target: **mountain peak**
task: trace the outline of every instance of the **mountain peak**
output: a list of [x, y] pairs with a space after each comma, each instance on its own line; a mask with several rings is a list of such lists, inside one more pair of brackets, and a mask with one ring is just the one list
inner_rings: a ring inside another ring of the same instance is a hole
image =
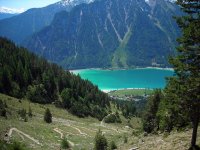
[[23, 8], [18, 9], [10, 8], [2, 6], [1, 8], [0, 6], [0, 13], [4, 13], [13, 14], [17, 14], [21, 13], [25, 11]]
[[61, 0], [61, 1], [56, 4], [58, 4], [64, 7], [67, 6], [71, 5], [75, 6], [80, 4], [83, 3], [90, 3], [94, 1], [95, 0]]

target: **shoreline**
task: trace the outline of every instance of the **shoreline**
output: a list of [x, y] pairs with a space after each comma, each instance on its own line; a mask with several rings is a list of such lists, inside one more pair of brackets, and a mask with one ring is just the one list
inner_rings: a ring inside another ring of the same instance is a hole
[[154, 90], [150, 88], [120, 88], [118, 89], [100, 89], [101, 91], [105, 93], [109, 93], [113, 91], [127, 90], [143, 90], [147, 89], [150, 90]]
[[150, 69], [163, 70], [170, 71], [174, 71], [174, 69], [172, 68], [167, 68], [169, 67], [164, 68], [158, 67], [153, 67], [149, 66], [147, 67], [143, 67], [139, 68], [141, 67], [131, 68], [91, 68], [81, 69], [77, 69], [69, 70], [69, 72], [77, 74], [76, 73], [82, 72], [80, 71], [93, 70], [100, 70], [105, 71], [103, 70], [108, 71], [125, 70], [135, 70], [139, 69], [137, 70], [142, 69]]

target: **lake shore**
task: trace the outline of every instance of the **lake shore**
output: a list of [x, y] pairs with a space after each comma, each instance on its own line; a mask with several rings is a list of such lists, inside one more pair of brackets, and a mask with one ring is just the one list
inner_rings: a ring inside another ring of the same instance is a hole
[[71, 73], [77, 75], [79, 74], [82, 79], [88, 80], [92, 82], [93, 84], [98, 86], [100, 90], [101, 90], [106, 93], [108, 93], [112, 91], [120, 90], [141, 89], [147, 89], [164, 88], [166, 81], [165, 82], [165, 77], [173, 76], [174, 73], [171, 68], [165, 68], [151, 67], [148, 67], [144, 68], [136, 68], [112, 70], [103, 68], [95, 68], [85, 69], [71, 70]]
[[77, 74], [82, 71], [91, 70], [104, 70], [108, 71], [123, 70], [128, 70], [143, 69], [156, 69], [161, 70], [174, 71], [174, 69], [172, 68], [167, 68], [169, 67], [164, 68], [158, 67], [153, 67], [149, 66], [147, 67], [143, 67], [129, 68], [92, 68], [80, 69], [68, 70], [72, 73], [73, 73]]
[[142, 90], [149, 89], [147, 90], [152, 90], [154, 89], [144, 88], [120, 88], [118, 89], [102, 89], [101, 91], [105, 93], [109, 93], [115, 91], [129, 90]]

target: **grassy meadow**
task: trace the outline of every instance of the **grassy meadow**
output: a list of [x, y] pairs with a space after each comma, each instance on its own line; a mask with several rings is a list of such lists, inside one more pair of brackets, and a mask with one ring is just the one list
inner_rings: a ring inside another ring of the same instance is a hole
[[[90, 117], [84, 118], [79, 118], [72, 115], [63, 109], [57, 108], [53, 105], [44, 105], [32, 103], [25, 99], [21, 100], [1, 94], [0, 95], [0, 99], [6, 102], [7, 106], [7, 118], [0, 117], [0, 137], [5, 140], [5, 136], [12, 128], [13, 130], [10, 138], [11, 142], [13, 140], [21, 142], [26, 145], [28, 149], [53, 150], [60, 149], [61, 142], [63, 137], [66, 137], [71, 147], [71, 149], [76, 150], [87, 149], [85, 150], [94, 149], [94, 139], [96, 132], [100, 129], [109, 142], [114, 140], [117, 145], [118, 149], [125, 150], [138, 147], [141, 150], [158, 149], [164, 149], [168, 150], [172, 149], [185, 150], [189, 147], [191, 135], [191, 129], [186, 131], [178, 132], [175, 131], [170, 134], [166, 134], [162, 133], [158, 135], [152, 135], [144, 136], [144, 135], [141, 129], [141, 122], [140, 118], [136, 118], [134, 117], [130, 119], [130, 123], [133, 128], [128, 127], [128, 120], [120, 115], [122, 122], [121, 124], [107, 124], [96, 119]], [[24, 107], [28, 113], [29, 105], [32, 110], [33, 115], [31, 119], [29, 116], [27, 122], [26, 122], [20, 118], [17, 112]], [[53, 122], [50, 124], [45, 123], [43, 119], [44, 113], [46, 108], [49, 108], [52, 114], [53, 118]], [[113, 112], [115, 111], [115, 107], [112, 105]], [[198, 143], [200, 146], [200, 139], [198, 139]], [[127, 141], [124, 139], [127, 138]]]

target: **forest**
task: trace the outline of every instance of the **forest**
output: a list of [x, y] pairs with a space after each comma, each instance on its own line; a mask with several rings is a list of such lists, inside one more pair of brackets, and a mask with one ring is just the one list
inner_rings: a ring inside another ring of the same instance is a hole
[[167, 85], [163, 91], [157, 90], [149, 99], [146, 106], [146, 111], [143, 117], [143, 128], [147, 133], [151, 133], [159, 131], [165, 131], [169, 132], [173, 130], [179, 130], [183, 129], [188, 126], [193, 128], [192, 136], [191, 141], [191, 150], [200, 148], [196, 145], [197, 137], [197, 133], [200, 120], [200, 37], [200, 9], [199, 0], [189, 1], [191, 0], [177, 0], [177, 3], [185, 13], [185, 16], [175, 17], [175, 18], [182, 32], [182, 36], [177, 39], [179, 45], [177, 48], [177, 55], [169, 59], [169, 62], [173, 67], [176, 75], [167, 79]]
[[51, 63], [44, 59], [35, 55], [35, 54], [28, 52], [28, 50], [22, 47], [17, 46], [12, 42], [4, 38], [0, 38], [0, 92], [17, 98], [26, 98], [33, 102], [42, 104], [46, 104], [53, 103], [57, 106], [68, 110], [72, 113], [80, 117], [91, 116], [97, 118], [101, 120], [107, 113], [110, 107], [109, 98], [106, 94], [100, 91], [97, 86], [95, 86], [90, 82], [86, 80], [82, 80], [77, 74], [77, 76], [69, 72], [64, 70], [56, 64]]

